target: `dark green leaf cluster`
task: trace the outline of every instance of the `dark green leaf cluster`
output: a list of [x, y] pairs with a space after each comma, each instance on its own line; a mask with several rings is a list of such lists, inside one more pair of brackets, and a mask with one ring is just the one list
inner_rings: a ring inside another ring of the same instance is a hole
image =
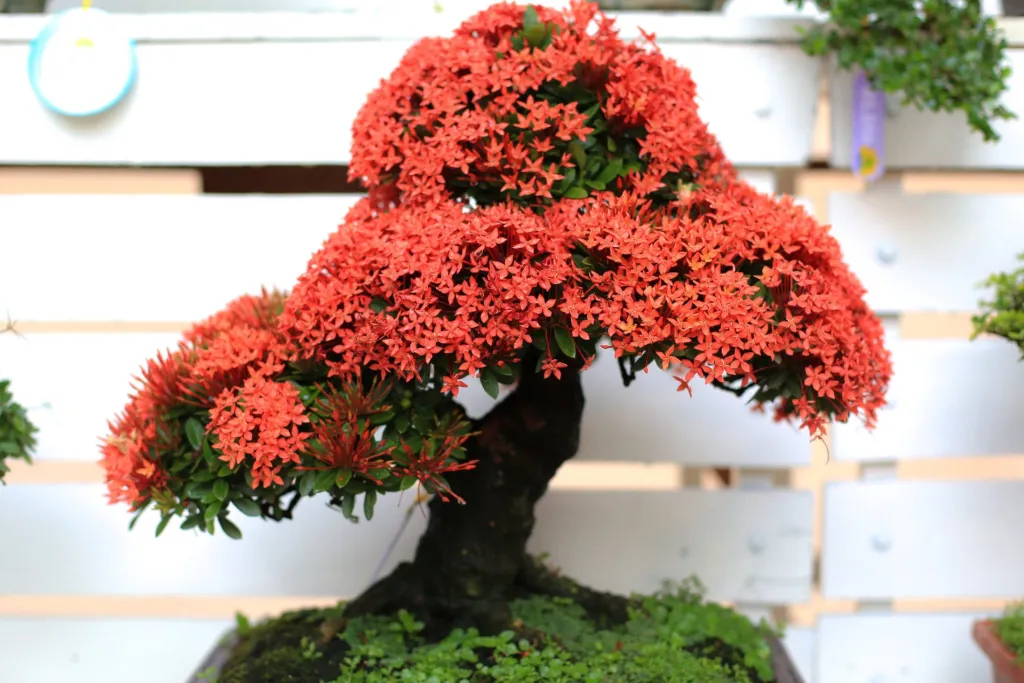
[[[372, 519], [379, 495], [407, 490], [418, 484], [429, 494], [445, 491], [446, 483], [442, 475], [423, 480], [400, 473], [402, 467], [410, 464], [408, 453], [426, 452], [433, 456], [449, 436], [467, 433], [471, 426], [462, 419], [464, 412], [438, 390], [441, 380], [428, 378], [420, 387], [401, 382], [379, 387], [379, 391], [353, 423], [343, 421], [338, 428], [344, 436], [355, 430], [351, 448], [363, 443], [369, 453], [387, 454], [377, 466], [353, 468], [332, 462], [327, 447], [314, 437], [307, 442], [309, 453], [323, 455], [323, 461], [304, 456], [302, 464], [287, 463], [280, 472], [286, 484], [254, 488], [251, 468], [233, 466], [222, 460], [215, 438], [206, 432], [210, 412], [196, 405], [183, 404], [164, 416], [169, 431], [185, 434], [185, 440], [170, 441], [162, 456], [162, 465], [170, 475], [165, 489], [154, 489], [150, 498], [136, 510], [128, 528], [133, 528], [144, 511], [152, 506], [162, 515], [155, 532], [158, 537], [175, 518], [183, 518], [179, 528], [214, 534], [218, 526], [227, 536], [239, 540], [243, 533], [229, 517], [232, 508], [246, 516], [273, 521], [289, 520], [301, 499], [326, 494], [330, 505], [350, 521], [358, 523], [357, 500], [363, 496], [359, 509], [366, 520]], [[362, 391], [354, 386], [343, 387], [321, 375], [313, 375], [293, 363], [282, 379], [295, 385], [311, 424], [337, 424], [331, 413], [331, 398], [345, 391]], [[372, 446], [360, 437], [379, 428], [383, 437]], [[463, 447], [454, 448], [451, 458], [462, 461], [466, 455]]]
[[[902, 105], [935, 112], [963, 111], [970, 127], [990, 142], [1000, 139], [992, 123], [1017, 117], [999, 102], [1006, 89], [1010, 70], [1006, 62], [1006, 44], [993, 19], [982, 16], [980, 0], [813, 0], [814, 4], [829, 15], [829, 22], [805, 30], [803, 47], [810, 55], [834, 55], [842, 70], [863, 69], [873, 86], [885, 92], [902, 95]], [[807, 0], [788, 0], [801, 8]]]
[[[973, 317], [974, 337], [985, 334], [1001, 337], [1017, 345], [1020, 349], [1024, 361], [1024, 265], [1014, 271], [993, 274], [983, 284], [992, 289], [992, 298], [981, 302], [979, 313]], [[1017, 259], [1024, 263], [1024, 254], [1020, 254]]]
[[[611, 627], [598, 627], [572, 599], [533, 597], [512, 603], [515, 629], [487, 637], [473, 630], [455, 630], [439, 643], [429, 643], [420, 636], [423, 625], [408, 613], [344, 620], [338, 610], [309, 610], [284, 615], [276, 620], [253, 626], [242, 620], [241, 641], [217, 683], [278, 683], [284, 679], [296, 683], [515, 683], [605, 683], [612, 680], [633, 683], [764, 683], [774, 680], [767, 638], [771, 631], [724, 607], [704, 602], [700, 594], [686, 588], [653, 596], [635, 598], [627, 623]], [[324, 627], [333, 624], [336, 635]]]
[[14, 400], [9, 380], [0, 380], [0, 483], [4, 482], [3, 478], [10, 470], [10, 466], [4, 461], [12, 459], [20, 459], [31, 463], [31, 455], [36, 446], [36, 436], [37, 429], [28, 418], [25, 408]]

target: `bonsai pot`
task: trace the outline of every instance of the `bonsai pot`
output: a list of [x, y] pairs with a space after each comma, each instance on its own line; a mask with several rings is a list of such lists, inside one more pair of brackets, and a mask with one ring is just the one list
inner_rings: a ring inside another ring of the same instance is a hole
[[[228, 632], [202, 662], [186, 683], [206, 683], [210, 680], [209, 673], [214, 670], [219, 672], [224, 663], [228, 660], [237, 641], [236, 632], [233, 630]], [[775, 678], [775, 683], [805, 683], [781, 642], [776, 637], [770, 637], [768, 642], [772, 653], [772, 667]], [[1014, 683], [1019, 680], [1024, 682], [1024, 678], [1009, 678], [1001, 679], [997, 678], [997, 683]]]
[[1024, 668], [1015, 655], [1004, 644], [995, 631], [995, 623], [992, 619], [975, 622], [972, 630], [973, 638], [992, 663], [994, 678], [994, 683], [1024, 683]]

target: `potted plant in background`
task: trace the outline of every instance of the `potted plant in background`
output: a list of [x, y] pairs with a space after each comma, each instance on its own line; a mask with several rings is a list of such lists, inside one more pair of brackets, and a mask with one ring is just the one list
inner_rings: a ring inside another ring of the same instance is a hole
[[[16, 459], [31, 463], [31, 455], [36, 445], [36, 426], [29, 420], [25, 408], [14, 400], [9, 380], [0, 379], [0, 484], [4, 483], [3, 479], [11, 470], [9, 463]], [[13, 326], [9, 323], [0, 333], [15, 333]]]
[[[984, 334], [1000, 337], [1018, 346], [1024, 361], [1024, 265], [1015, 270], [991, 275], [984, 284], [992, 290], [992, 298], [980, 302], [980, 310], [973, 318], [974, 329], [972, 339]], [[973, 637], [992, 663], [996, 683], [1024, 682], [1024, 603], [1018, 603], [1008, 607], [1001, 618], [981, 620], [973, 624]], [[1024, 253], [1017, 258], [1024, 263]]]
[[1024, 602], [1008, 606], [1001, 618], [979, 621], [974, 624], [973, 635], [975, 640], [992, 663], [995, 683], [1024, 683]]
[[[372, 517], [378, 496], [419, 487], [430, 497], [428, 524], [413, 558], [337, 608], [299, 611], [239, 631], [214, 655], [212, 675], [221, 683], [353, 681], [788, 681], [798, 680], [771, 631], [687, 589], [631, 598], [586, 588], [526, 554], [536, 506], [559, 467], [578, 451], [584, 402], [580, 378], [601, 348], [616, 355], [625, 383], [653, 365], [676, 374], [681, 392], [699, 378], [820, 435], [830, 419], [874, 421], [892, 373], [880, 322], [864, 304], [862, 287], [843, 261], [836, 240], [791, 200], [761, 195], [741, 181], [698, 115], [691, 75], [648, 42], [625, 43], [592, 3], [575, 3], [565, 11], [500, 3], [469, 19], [450, 37], [419, 40], [367, 100], [353, 126], [351, 174], [369, 191], [313, 258], [291, 292], [243, 296], [187, 332], [177, 349], [152, 358], [102, 450], [111, 501], [159, 513], [158, 535], [176, 518], [182, 528], [241, 537], [235, 513], [276, 521], [288, 519], [302, 499], [321, 495], [346, 518]], [[486, 416], [469, 420], [457, 398], [472, 376], [495, 398], [503, 385], [512, 389]]]

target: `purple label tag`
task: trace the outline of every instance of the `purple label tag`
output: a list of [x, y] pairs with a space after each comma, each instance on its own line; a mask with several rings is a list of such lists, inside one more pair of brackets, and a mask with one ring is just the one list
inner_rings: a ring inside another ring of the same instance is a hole
[[852, 129], [852, 147], [853, 170], [855, 175], [869, 181], [873, 181], [880, 177], [884, 171], [884, 151], [886, 108], [885, 93], [872, 89], [864, 72], [857, 72], [854, 83]]

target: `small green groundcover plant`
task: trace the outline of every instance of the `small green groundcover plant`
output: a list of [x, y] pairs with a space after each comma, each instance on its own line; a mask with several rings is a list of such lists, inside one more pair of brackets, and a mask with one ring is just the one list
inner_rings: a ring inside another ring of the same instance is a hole
[[[31, 455], [36, 445], [36, 428], [29, 419], [25, 408], [14, 400], [10, 380], [0, 378], [0, 484], [4, 483], [4, 476], [11, 471], [10, 462], [16, 459], [31, 462]], [[13, 328], [9, 323], [0, 333], [13, 333]]]
[[456, 629], [438, 643], [422, 638], [423, 624], [405, 610], [391, 616], [367, 616], [345, 619], [343, 606], [295, 611], [253, 626], [241, 615], [237, 618], [239, 642], [222, 672], [204, 671], [204, 677], [214, 683], [272, 683], [310, 681], [329, 683], [599, 683], [614, 681], [637, 683], [751, 683], [773, 680], [768, 634], [780, 635], [764, 623], [757, 625], [728, 608], [704, 601], [702, 588], [694, 581], [651, 596], [633, 598], [626, 622], [615, 625], [596, 623], [573, 598], [530, 596], [512, 602], [513, 628], [488, 636], [474, 629]]
[[1017, 269], [992, 275], [982, 284], [991, 290], [991, 298], [981, 301], [979, 313], [973, 317], [974, 329], [973, 337], [986, 334], [1003, 338], [1017, 345], [1024, 360], [1024, 253], [1017, 257], [1021, 264]]
[[1008, 606], [1000, 619], [995, 621], [995, 630], [997, 635], [1010, 651], [1015, 654], [1019, 663], [1024, 667], [1024, 600]]

